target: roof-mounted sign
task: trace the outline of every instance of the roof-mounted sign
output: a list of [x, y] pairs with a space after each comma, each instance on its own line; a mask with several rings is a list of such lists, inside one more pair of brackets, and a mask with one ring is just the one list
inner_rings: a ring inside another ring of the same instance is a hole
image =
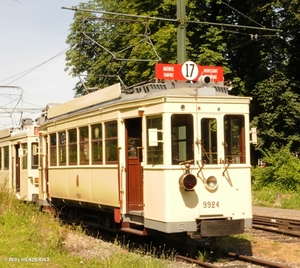
[[212, 81], [219, 82], [224, 82], [223, 72], [223, 68], [218, 66], [204, 66], [198, 65], [192, 61], [188, 61], [182, 64], [165, 64], [161, 63], [156, 65], [156, 79], [173, 80], [181, 80], [185, 81], [187, 80], [194, 81], [198, 81], [201, 77], [205, 76], [209, 76]]

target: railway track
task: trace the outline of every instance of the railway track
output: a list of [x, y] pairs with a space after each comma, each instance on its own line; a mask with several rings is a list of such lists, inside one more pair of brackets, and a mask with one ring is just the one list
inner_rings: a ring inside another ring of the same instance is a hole
[[[179, 262], [183, 262], [187, 264], [191, 264], [191, 266], [188, 265], [183, 267], [206, 267], [210, 268], [225, 267], [237, 267], [244, 268], [249, 267], [249, 263], [252, 268], [266, 267], [273, 268], [289, 268], [294, 267], [284, 264], [270, 261], [256, 257], [251, 256], [241, 252], [239, 253], [234, 252], [230, 251], [231, 252], [222, 252], [222, 256], [218, 257], [216, 261], [203, 261], [185, 256], [179, 254], [174, 258]], [[274, 231], [277, 227], [285, 228], [280, 230], [280, 234], [281, 233], [287, 234], [287, 230], [294, 230], [289, 232], [295, 232], [295, 230], [299, 230], [300, 223], [298, 222], [286, 220], [285, 221], [281, 221], [277, 218], [269, 217], [256, 217], [255, 215], [253, 222], [255, 228], [262, 229], [264, 221], [266, 226], [265, 228], [269, 228], [268, 231]], [[119, 244], [132, 244], [136, 246], [139, 242], [135, 241], [134, 236], [131, 236], [132, 241], [124, 241]], [[99, 230], [90, 230], [90, 233], [97, 233], [97, 237], [99, 237]], [[113, 236], [109, 239], [104, 239], [107, 241], [112, 241], [117, 237]], [[208, 246], [207, 251], [215, 251], [212, 247]], [[103, 231], [101, 231], [101, 238], [105, 237]], [[127, 240], [128, 238], [123, 237], [124, 240]], [[178, 266], [174, 264], [174, 268]]]
[[[273, 262], [246, 255], [240, 254], [233, 252], [223, 252], [222, 257], [218, 258], [215, 262], [202, 261], [197, 259], [181, 255], [175, 248], [174, 250], [180, 254], [175, 254], [176, 256], [174, 260], [181, 262], [189, 263], [192, 265], [183, 267], [197, 267], [212, 268], [228, 267], [237, 267], [244, 268], [249, 267], [249, 263], [251, 264], [251, 268], [267, 267], [270, 268], [290, 268], [292, 267]], [[140, 248], [146, 245], [142, 243], [146, 242], [138, 236], [132, 235], [131, 237], [132, 241], [125, 241], [129, 238], [120, 237], [120, 244], [126, 245], [124, 248], [134, 248], [134, 246], [138, 247], [139, 243], [141, 243]], [[102, 231], [101, 234], [101, 238], [106, 237], [106, 241], [113, 241], [116, 237], [111, 234], [113, 233], [107, 232], [108, 233]], [[206, 249], [209, 253], [209, 251], [213, 251], [215, 250], [208, 245]], [[173, 266], [177, 268], [177, 265]], [[99, 232], [98, 234], [97, 237], [99, 236]], [[131, 246], [128, 244], [132, 244]], [[104, 235], [106, 233], [106, 236]]]
[[[291, 219], [275, 217], [263, 216], [253, 215], [253, 229], [268, 233], [273, 233], [276, 235], [267, 236], [263, 235], [263, 236], [275, 241], [278, 241], [286, 243], [298, 243], [300, 235], [300, 220]], [[286, 264], [279, 263], [265, 260], [254, 257], [233, 252], [224, 252], [223, 254], [224, 258], [227, 257], [234, 260], [226, 262], [231, 266], [234, 265], [240, 267], [249, 267], [249, 263], [251, 263], [251, 267], [265, 267], [276, 268], [293, 267]], [[220, 265], [216, 266], [213, 264], [200, 262], [196, 260], [190, 259], [182, 256], [178, 256], [178, 258], [187, 261], [198, 264], [201, 267], [221, 267]], [[235, 260], [240, 261], [236, 265]], [[258, 235], [261, 236], [262, 232]], [[254, 233], [251, 230], [250, 233]], [[293, 237], [294, 239], [290, 238]]]
[[[288, 266], [281, 264], [260, 259], [254, 257], [237, 254], [232, 252], [228, 252], [227, 255], [230, 259], [231, 258], [235, 260], [228, 262], [227, 268], [229, 264], [231, 268], [232, 267], [249, 267], [249, 263], [251, 263], [251, 267], [255, 267], [282, 268], [291, 268], [291, 266]], [[197, 260], [183, 256], [179, 255], [177, 255], [176, 259], [179, 260], [191, 263], [196, 264], [201, 267], [210, 268], [219, 268], [223, 266], [219, 264], [217, 265]], [[239, 261], [238, 265], [237, 263], [236, 265], [235, 261]]]
[[253, 228], [271, 232], [295, 237], [300, 238], [300, 220], [291, 219], [274, 217], [266, 216], [262, 216], [254, 215], [253, 218]]

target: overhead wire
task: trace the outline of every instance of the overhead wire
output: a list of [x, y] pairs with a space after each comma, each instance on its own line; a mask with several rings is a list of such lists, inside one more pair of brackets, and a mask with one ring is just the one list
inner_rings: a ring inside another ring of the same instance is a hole
[[256, 24], [262, 27], [262, 28], [266, 28], [261, 24], [252, 19], [248, 16], [239, 11], [228, 4], [223, 2], [223, 1], [220, 2], [233, 10], [239, 14], [243, 16]]
[[[54, 59], [57, 57], [61, 56], [62, 54], [68, 50], [70, 49], [68, 48], [65, 49], [52, 57], [49, 59], [43, 62], [42, 63], [28, 69], [22, 72], [7, 78], [0, 81], [0, 83], [1, 83], [14, 77], [18, 76], [17, 78], [11, 81], [5, 85], [5, 86], [9, 85], [14, 82], [18, 80], [28, 74], [45, 64]], [[2, 87], [1, 85], [0, 88]]]
[[[13, 78], [17, 77], [4, 85], [0, 85], [0, 90], [1, 88], [14, 87], [9, 85], [27, 75], [52, 60], [60, 56], [66, 52], [70, 48], [66, 48], [52, 57], [45, 61], [37, 65], [19, 73], [4, 79], [0, 81], [0, 83], [4, 83], [3, 82]], [[7, 112], [13, 123], [16, 118], [13, 118], [14, 111], [15, 113], [17, 109], [17, 105], [21, 102], [22, 96], [18, 99], [11, 100], [11, 95], [13, 94], [7, 94], [10, 96], [6, 96], [3, 94], [1, 94], [1, 97], [5, 97], [9, 99], [11, 101], [3, 106], [0, 107], [0, 108]], [[8, 105], [15, 101], [18, 103], [13, 106], [15, 107], [11, 107], [12, 111], [8, 111], [6, 107]], [[41, 108], [41, 106], [34, 104], [26, 102], [28, 104]], [[19, 113], [23, 113], [22, 111]]]

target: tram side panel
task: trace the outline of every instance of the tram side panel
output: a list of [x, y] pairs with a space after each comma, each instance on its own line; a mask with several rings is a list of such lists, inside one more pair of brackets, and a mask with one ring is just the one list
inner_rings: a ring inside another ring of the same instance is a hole
[[61, 169], [57, 169], [53, 168], [49, 169], [49, 188], [51, 197], [56, 198], [70, 200], [78, 202], [88, 202], [94, 204], [114, 207], [119, 207], [118, 192], [118, 183], [117, 168], [101, 168], [83, 168]]
[[[43, 146], [48, 146], [48, 161], [50, 164], [46, 176], [48, 176], [49, 196], [60, 200], [82, 203], [85, 202], [96, 206], [101, 209], [101, 206], [119, 207], [118, 170], [116, 164], [98, 164], [92, 163], [92, 150], [88, 147], [86, 148], [87, 158], [83, 159], [85, 163], [81, 164], [80, 154], [82, 153], [81, 149], [88, 145], [89, 135], [94, 135], [95, 130], [94, 126], [96, 126], [99, 133], [107, 122], [116, 122], [117, 114], [116, 110], [108, 114], [102, 113], [98, 110], [87, 113], [81, 116], [69, 117], [59, 120], [54, 124], [45, 125], [41, 129], [45, 131], [48, 135], [48, 145], [46, 141]], [[79, 145], [76, 150], [77, 152], [77, 160], [73, 159], [73, 163], [70, 163], [70, 154], [69, 145], [71, 141], [70, 136], [71, 131], [75, 132], [77, 137], [74, 143], [75, 146]], [[65, 147], [64, 163], [60, 163], [61, 151], [59, 148], [62, 143]], [[81, 129], [86, 130], [85, 143], [81, 145]]]
[[112, 207], [119, 207], [119, 196], [118, 177], [118, 173], [116, 168], [108, 168], [106, 169], [93, 169], [90, 171], [91, 175], [91, 200], [96, 203], [101, 204]]

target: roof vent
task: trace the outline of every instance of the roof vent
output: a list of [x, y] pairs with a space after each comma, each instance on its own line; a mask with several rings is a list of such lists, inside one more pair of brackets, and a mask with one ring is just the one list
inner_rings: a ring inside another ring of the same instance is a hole
[[33, 120], [30, 118], [26, 118], [22, 119], [22, 127], [27, 126], [31, 126], [33, 124]]

